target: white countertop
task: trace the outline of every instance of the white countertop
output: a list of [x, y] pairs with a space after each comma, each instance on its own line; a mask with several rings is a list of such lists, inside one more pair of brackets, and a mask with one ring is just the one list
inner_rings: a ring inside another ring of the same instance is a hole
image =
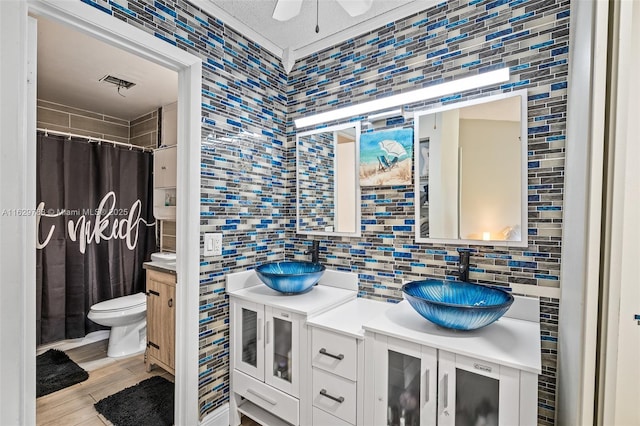
[[459, 331], [444, 329], [425, 319], [412, 308], [406, 300], [397, 304], [364, 324], [363, 328], [367, 331], [378, 333], [413, 342], [426, 346], [496, 363], [506, 366], [539, 374], [541, 373], [541, 357], [540, 326], [538, 322], [503, 317], [489, 326], [477, 330], [467, 331]]
[[311, 316], [323, 312], [333, 306], [337, 306], [348, 301], [356, 298], [357, 294], [355, 291], [324, 285], [317, 285], [312, 287], [311, 290], [301, 294], [287, 295], [278, 292], [261, 283], [253, 286], [237, 290], [228, 290], [229, 295], [236, 298], [273, 307], [302, 315]]
[[375, 317], [381, 315], [388, 309], [396, 305], [370, 299], [358, 298], [343, 304], [336, 308], [309, 319], [306, 323], [312, 326], [325, 329], [336, 332], [359, 339], [364, 339], [364, 332], [362, 325]]

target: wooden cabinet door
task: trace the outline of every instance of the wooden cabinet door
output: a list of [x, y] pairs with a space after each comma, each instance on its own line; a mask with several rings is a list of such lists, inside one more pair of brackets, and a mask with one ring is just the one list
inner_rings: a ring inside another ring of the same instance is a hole
[[149, 274], [147, 280], [147, 356], [153, 364], [156, 359], [162, 367], [175, 368], [175, 284], [170, 284], [166, 282], [167, 278], [162, 276], [167, 275], [170, 280], [175, 279], [171, 274]]

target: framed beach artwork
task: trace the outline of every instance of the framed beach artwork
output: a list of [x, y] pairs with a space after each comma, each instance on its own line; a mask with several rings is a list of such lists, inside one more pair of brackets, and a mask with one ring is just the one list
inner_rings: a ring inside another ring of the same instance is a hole
[[360, 186], [412, 185], [413, 130], [409, 128], [386, 130], [360, 134]]

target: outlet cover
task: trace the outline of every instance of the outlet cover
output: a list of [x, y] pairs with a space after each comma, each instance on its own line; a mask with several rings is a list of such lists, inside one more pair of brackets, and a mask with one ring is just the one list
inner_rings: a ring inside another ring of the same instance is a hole
[[204, 233], [204, 256], [217, 256], [222, 255], [222, 233]]

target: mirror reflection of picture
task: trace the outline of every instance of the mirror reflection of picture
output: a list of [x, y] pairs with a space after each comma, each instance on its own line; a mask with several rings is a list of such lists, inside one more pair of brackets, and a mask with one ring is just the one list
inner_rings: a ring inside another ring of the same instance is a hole
[[360, 186], [410, 185], [412, 180], [413, 130], [404, 128], [365, 133], [360, 136]]

